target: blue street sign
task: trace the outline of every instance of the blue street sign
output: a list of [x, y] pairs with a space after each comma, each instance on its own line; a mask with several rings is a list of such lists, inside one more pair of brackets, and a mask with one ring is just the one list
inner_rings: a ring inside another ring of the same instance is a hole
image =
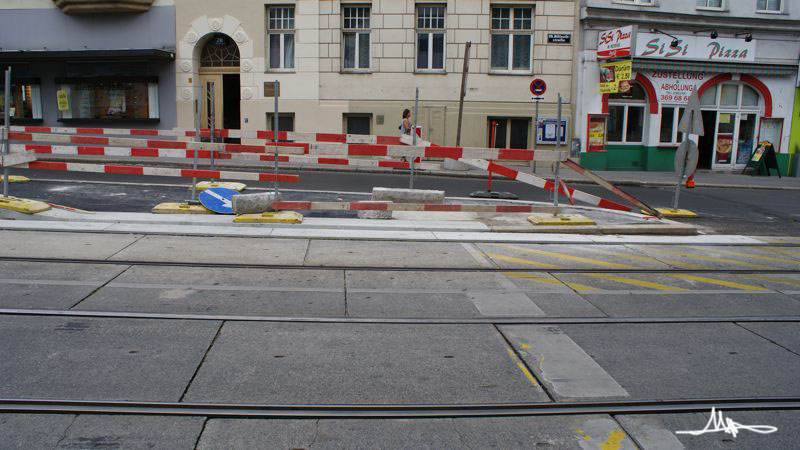
[[198, 196], [199, 200], [203, 206], [212, 211], [221, 214], [233, 214], [232, 197], [239, 194], [239, 192], [225, 188], [211, 188], [203, 191]]

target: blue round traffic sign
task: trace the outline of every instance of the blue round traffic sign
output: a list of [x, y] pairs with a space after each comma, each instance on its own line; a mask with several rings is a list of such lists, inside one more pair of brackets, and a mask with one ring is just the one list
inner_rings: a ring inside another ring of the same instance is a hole
[[198, 198], [202, 205], [212, 211], [221, 214], [233, 214], [232, 196], [239, 195], [239, 192], [225, 188], [211, 188], [203, 191], [199, 194]]
[[531, 93], [535, 96], [539, 96], [543, 95], [546, 91], [547, 85], [545, 81], [541, 79], [534, 79], [530, 85], [530, 89]]

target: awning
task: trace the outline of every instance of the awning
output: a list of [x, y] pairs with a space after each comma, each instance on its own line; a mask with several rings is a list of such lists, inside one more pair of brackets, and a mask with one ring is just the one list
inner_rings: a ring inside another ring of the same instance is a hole
[[153, 49], [116, 49], [114, 50], [37, 50], [25, 51], [21, 50], [13, 51], [0, 51], [0, 61], [5, 62], [57, 61], [72, 60], [175, 60], [175, 50]]
[[748, 74], [756, 76], [789, 76], [796, 75], [798, 70], [797, 66], [789, 65], [749, 64], [721, 62], [683, 61], [643, 59], [644, 58], [633, 58], [633, 71], [640, 71], [644, 70], [653, 71], [692, 72], [715, 73], [731, 73]]

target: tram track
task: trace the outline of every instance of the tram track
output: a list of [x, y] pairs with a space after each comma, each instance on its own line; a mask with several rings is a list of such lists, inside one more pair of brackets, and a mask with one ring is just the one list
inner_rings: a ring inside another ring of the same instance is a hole
[[262, 404], [150, 402], [49, 399], [0, 399], [0, 412], [33, 413], [157, 415], [259, 418], [429, 418], [581, 415], [596, 414], [657, 414], [699, 412], [708, 412], [712, 407], [728, 411], [744, 410], [753, 411], [800, 410], [800, 397], [744, 397], [736, 398], [641, 400], [590, 402], [543, 402], [495, 404], [419, 404], [400, 405], [352, 404]]

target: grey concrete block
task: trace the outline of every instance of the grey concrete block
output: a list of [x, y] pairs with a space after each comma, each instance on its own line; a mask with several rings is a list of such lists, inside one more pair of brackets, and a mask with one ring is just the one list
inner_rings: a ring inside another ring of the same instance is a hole
[[372, 193], [372, 201], [390, 201], [400, 203], [444, 203], [445, 191], [433, 190], [405, 189], [392, 188], [374, 187]]
[[232, 201], [234, 214], [256, 214], [271, 211], [273, 202], [280, 200], [281, 195], [274, 192], [264, 192], [266, 193], [242, 194], [233, 196]]
[[466, 171], [472, 169], [472, 167], [466, 164], [450, 158], [446, 158], [443, 162], [442, 168], [445, 170]]

